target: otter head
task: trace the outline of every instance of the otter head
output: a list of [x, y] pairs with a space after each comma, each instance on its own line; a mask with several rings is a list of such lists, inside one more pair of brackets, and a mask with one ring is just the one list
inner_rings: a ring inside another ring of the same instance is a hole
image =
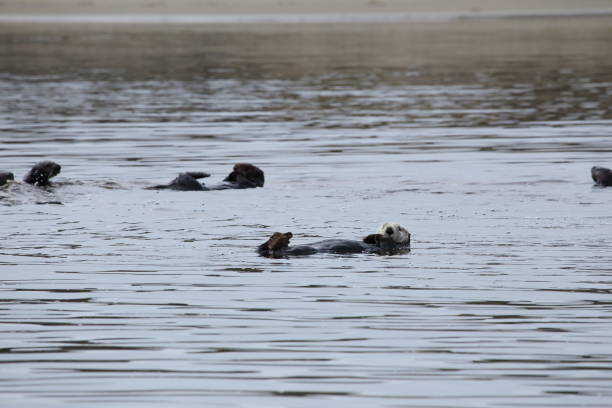
[[284, 250], [288, 248], [290, 240], [292, 237], [292, 233], [290, 232], [285, 233], [275, 232], [269, 239], [268, 241], [262, 244], [258, 248], [258, 252], [262, 255], [271, 257], [275, 257], [282, 256]]
[[10, 181], [14, 180], [14, 176], [13, 173], [9, 172], [0, 172], [0, 186], [1, 186], [9, 182]]
[[612, 186], [612, 170], [607, 168], [595, 166], [591, 168], [591, 173], [593, 181], [597, 184], [601, 186]]
[[399, 224], [395, 223], [384, 223], [377, 231], [375, 234], [370, 234], [363, 240], [365, 243], [377, 246], [382, 250], [389, 251], [397, 250], [399, 248], [405, 248], [410, 246], [410, 233], [403, 227]]
[[401, 245], [405, 245], [410, 244], [410, 233], [403, 227], [397, 223], [385, 223], [377, 230], [377, 234], [380, 234], [390, 239], [397, 244]]
[[223, 181], [236, 183], [245, 188], [263, 187], [265, 181], [264, 172], [254, 165], [246, 163], [239, 163], [234, 165], [233, 170]]
[[24, 178], [24, 182], [38, 186], [45, 186], [49, 185], [49, 179], [50, 179], [60, 173], [61, 169], [60, 165], [54, 162], [50, 161], [43, 161], [34, 165]]

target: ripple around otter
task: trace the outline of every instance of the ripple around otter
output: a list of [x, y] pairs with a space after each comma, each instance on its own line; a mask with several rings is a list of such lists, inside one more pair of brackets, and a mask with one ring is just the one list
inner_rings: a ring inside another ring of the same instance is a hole
[[[54, 189], [40, 189], [18, 182], [0, 187], [2, 285], [0, 296], [0, 391], [5, 406], [244, 406], [449, 407], [460, 406], [607, 406], [611, 400], [610, 291], [612, 188], [592, 188], [590, 166], [612, 166], [612, 70], [610, 18], [601, 19], [484, 21], [441, 24], [241, 27], [2, 25], [0, 31], [0, 171], [13, 171], [17, 180], [37, 161], [51, 158], [63, 166]], [[293, 231], [295, 243], [338, 237], [360, 238], [387, 221], [401, 222], [413, 233], [411, 254], [386, 257], [365, 255], [270, 259], [257, 256], [254, 249], [275, 231]], [[236, 191], [185, 192], [149, 191], [145, 187], [170, 181], [179, 171], [210, 171], [212, 183], [222, 179], [236, 162], [253, 162], [266, 172], [265, 188]]]

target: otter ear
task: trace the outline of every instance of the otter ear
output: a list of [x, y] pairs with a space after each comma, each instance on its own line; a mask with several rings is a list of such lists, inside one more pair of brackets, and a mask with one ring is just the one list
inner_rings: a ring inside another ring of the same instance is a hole
[[381, 234], [370, 234], [363, 239], [363, 242], [369, 244], [376, 245], [380, 242]]

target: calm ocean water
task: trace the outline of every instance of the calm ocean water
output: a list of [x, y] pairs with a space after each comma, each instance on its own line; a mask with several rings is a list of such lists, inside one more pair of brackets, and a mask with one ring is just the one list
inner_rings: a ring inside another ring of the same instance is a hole
[[[0, 386], [3, 407], [146, 407], [157, 406], [296, 407], [330, 406], [355, 407], [610, 407], [612, 375], [612, 188], [594, 188], [588, 171], [592, 165], [612, 166], [612, 26], [609, 18], [586, 18], [389, 25], [219, 26], [124, 26], [4, 25], [0, 30], [0, 170], [12, 170], [19, 180], [34, 162], [50, 158], [63, 165], [54, 189], [44, 190], [18, 183], [0, 188], [1, 241]], [[292, 231], [294, 244], [335, 237], [362, 238], [387, 221], [397, 221], [412, 231], [412, 253], [399, 256], [352, 255], [272, 259], [259, 257], [254, 249], [274, 231]], [[264, 189], [202, 192], [149, 191], [143, 187], [170, 181], [179, 171], [200, 170], [211, 172], [210, 182], [220, 181], [237, 161], [255, 163], [267, 173]]]

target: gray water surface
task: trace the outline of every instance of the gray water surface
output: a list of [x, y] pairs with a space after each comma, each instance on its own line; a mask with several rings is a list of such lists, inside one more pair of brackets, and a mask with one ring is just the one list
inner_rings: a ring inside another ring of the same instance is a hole
[[[612, 407], [612, 244], [611, 189], [593, 187], [589, 172], [591, 165], [612, 166], [612, 23], [607, 19], [527, 20], [448, 24], [243, 27], [228, 28], [5, 25], [0, 31], [0, 170], [12, 170], [19, 180], [33, 163], [49, 158], [63, 165], [53, 189], [40, 189], [18, 182], [0, 188], [1, 235], [0, 390], [4, 407], [90, 407], [213, 406], [242, 407], [543, 407]], [[292, 231], [294, 244], [335, 237], [360, 239], [388, 220], [399, 222], [412, 231], [412, 253], [398, 256], [355, 255], [270, 259], [259, 257], [254, 249], [274, 231]], [[143, 187], [170, 181], [179, 171], [202, 170], [211, 173], [210, 183], [221, 180], [236, 162], [251, 162], [266, 171], [266, 186], [261, 189], [201, 192], [149, 191]]]

